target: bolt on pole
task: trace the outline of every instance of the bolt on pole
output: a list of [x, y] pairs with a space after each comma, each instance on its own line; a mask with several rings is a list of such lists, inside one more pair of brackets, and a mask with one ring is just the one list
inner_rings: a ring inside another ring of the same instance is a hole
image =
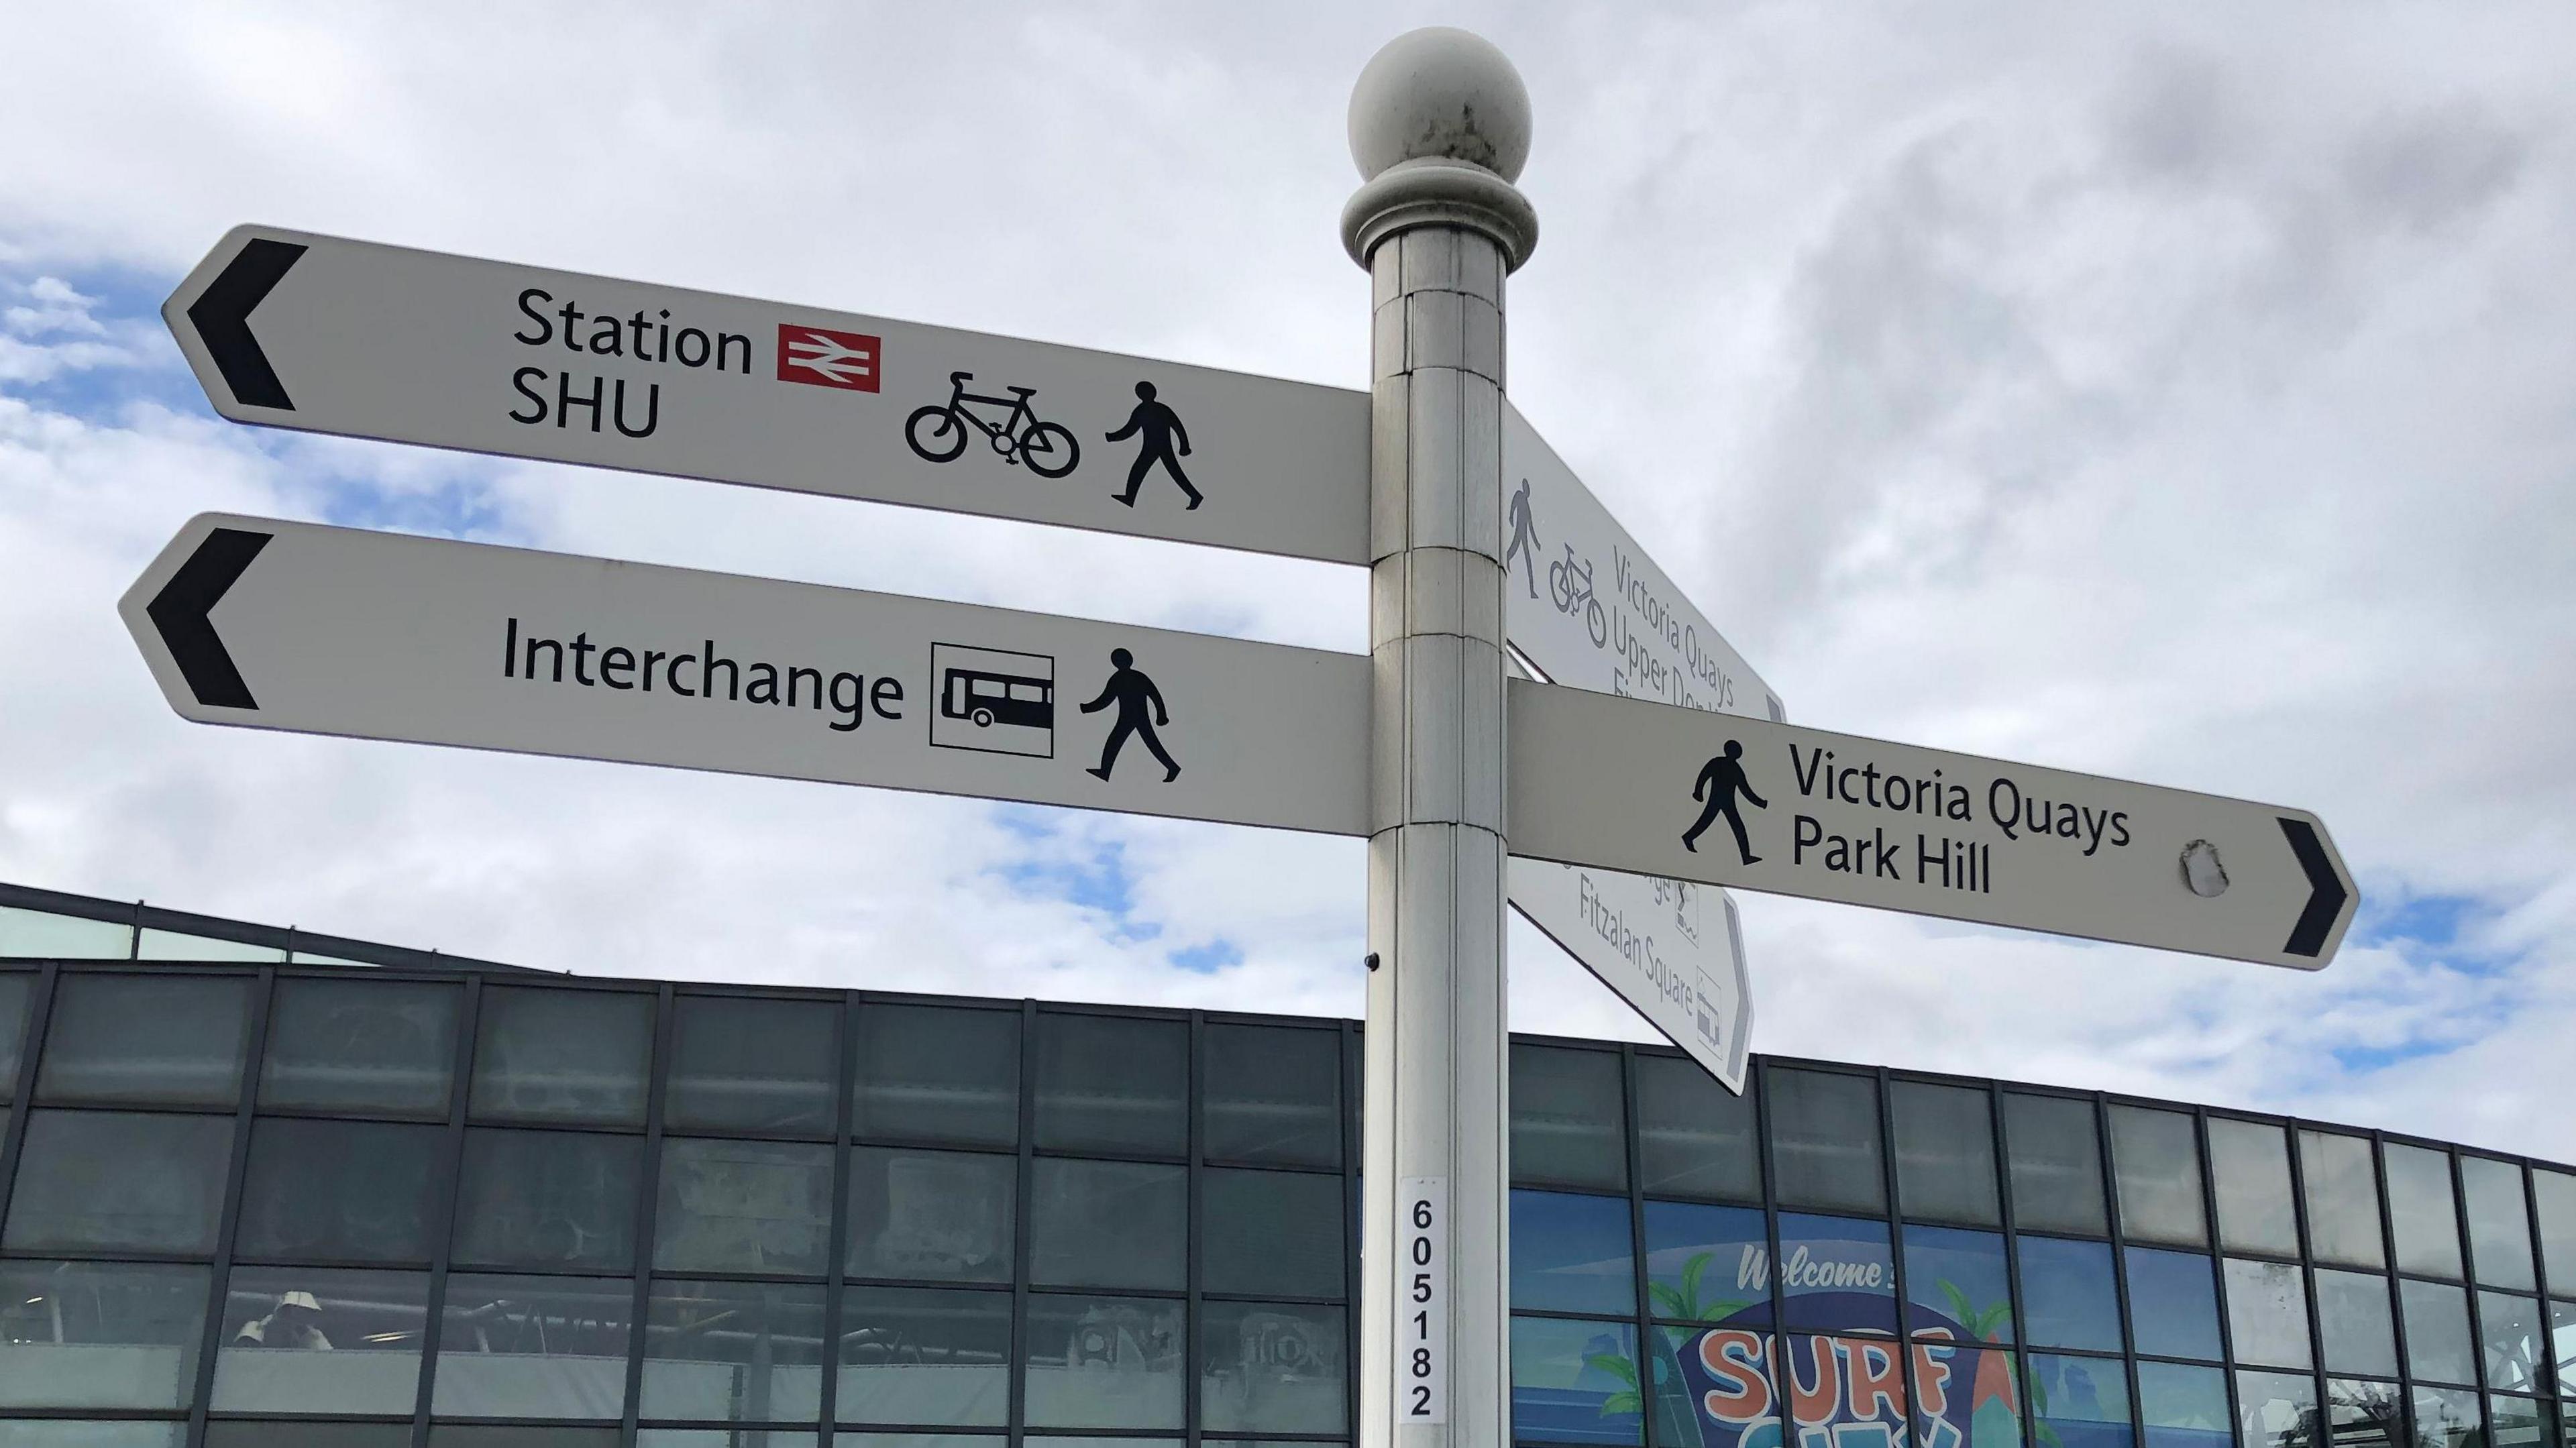
[[1367, 946], [1382, 964], [1368, 976], [1359, 1441], [1366, 1448], [1500, 1447], [1510, 1441], [1507, 1245], [1507, 1023], [1503, 949], [1506, 888], [1501, 428], [1504, 379], [1503, 282], [1536, 244], [1536, 214], [1513, 185], [1528, 152], [1529, 98], [1512, 64], [1489, 42], [1463, 31], [1433, 27], [1397, 37], [1369, 62], [1355, 87], [1348, 116], [1352, 152], [1365, 180], [1342, 214], [1344, 244], [1372, 277], [1371, 648], [1374, 670]]

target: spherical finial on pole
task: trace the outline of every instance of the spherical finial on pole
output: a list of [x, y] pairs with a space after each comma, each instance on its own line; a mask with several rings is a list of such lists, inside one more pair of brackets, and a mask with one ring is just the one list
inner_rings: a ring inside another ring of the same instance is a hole
[[1531, 136], [1531, 106], [1519, 74], [1498, 48], [1477, 35], [1453, 28], [1429, 27], [1398, 36], [1369, 60], [1355, 86], [1348, 113], [1349, 143], [1365, 182], [1344, 209], [1341, 228], [1347, 251], [1365, 268], [1378, 243], [1407, 228], [1428, 225], [1461, 227], [1483, 234], [1499, 247], [1507, 270], [1520, 266], [1538, 238], [1535, 211], [1513, 184], [1527, 159]]
[[1527, 158], [1531, 131], [1530, 98], [1518, 72], [1500, 50], [1481, 36], [1450, 27], [1427, 27], [1399, 36], [1381, 49], [1364, 68], [1354, 88], [1347, 117], [1351, 151], [1364, 179], [1372, 180], [1395, 165], [1411, 160], [1442, 159], [1471, 163], [1515, 182]]

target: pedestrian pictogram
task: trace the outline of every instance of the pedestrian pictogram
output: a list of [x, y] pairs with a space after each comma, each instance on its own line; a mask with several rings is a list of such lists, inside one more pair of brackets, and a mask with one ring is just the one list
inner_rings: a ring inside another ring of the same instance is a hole
[[871, 393], [880, 392], [882, 339], [878, 336], [798, 324], [779, 325], [776, 365], [779, 380]]
[[1158, 462], [1189, 500], [1185, 510], [1196, 510], [1205, 499], [1194, 487], [1174, 454], [1187, 457], [1192, 450], [1186, 428], [1172, 408], [1158, 400], [1157, 387], [1150, 381], [1139, 380], [1133, 389], [1139, 401], [1124, 425], [1105, 436], [1108, 442], [1121, 442], [1132, 436], [1140, 437], [1139, 452], [1130, 469], [1125, 490], [1115, 497], [1120, 504], [1134, 507], [1139, 490], [1150, 469]]
[[1538, 596], [1534, 558], [1539, 541], [1532, 516], [1531, 481], [1524, 476], [1509, 503], [1509, 523], [1511, 534], [1504, 557], [1504, 571], [1508, 577], [1512, 561], [1517, 558], [1520, 563], [1528, 598], [1534, 601]]
[[1182, 769], [1162, 745], [1156, 727], [1168, 727], [1170, 722], [1163, 697], [1152, 679], [1134, 667], [1133, 654], [1122, 646], [1109, 654], [1113, 671], [1096, 697], [1078, 707], [1087, 715], [1115, 705], [1116, 720], [1104, 743], [1099, 764], [1086, 771], [1105, 782], [1111, 778], [1120, 749], [1131, 734], [1140, 736], [1153, 757], [1166, 766], [1165, 783], [1177, 779]]
[[[912, 450], [925, 461], [944, 463], [954, 460], [965, 450], [971, 433], [982, 432], [994, 452], [1013, 464], [1025, 463], [1031, 471], [1045, 478], [1060, 478], [1071, 472], [1079, 461], [1079, 448], [1071, 432], [1059, 424], [1038, 419], [1031, 408], [1034, 387], [1008, 386], [1004, 397], [969, 393], [965, 387], [974, 374], [962, 370], [951, 374], [952, 392], [948, 402], [920, 407], [906, 420], [905, 437]], [[974, 410], [979, 407], [1007, 409], [998, 422]]]
[[1681, 839], [1684, 849], [1696, 852], [1696, 840], [1718, 816], [1724, 815], [1736, 840], [1743, 865], [1759, 863], [1761, 858], [1751, 853], [1746, 827], [1734, 798], [1739, 793], [1756, 807], [1768, 809], [1768, 802], [1753, 790], [1741, 762], [1743, 747], [1739, 740], [1729, 739], [1720, 755], [1711, 757], [1699, 772], [1693, 791], [1694, 800], [1705, 800], [1705, 807]]

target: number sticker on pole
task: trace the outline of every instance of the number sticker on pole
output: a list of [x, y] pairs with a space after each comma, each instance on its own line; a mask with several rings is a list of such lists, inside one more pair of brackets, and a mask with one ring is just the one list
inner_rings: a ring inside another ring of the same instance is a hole
[[1395, 1369], [1398, 1423], [1445, 1424], [1448, 1339], [1446, 1314], [1447, 1218], [1447, 1179], [1442, 1177], [1408, 1177], [1401, 1180], [1400, 1260], [1404, 1290], [1399, 1294]]

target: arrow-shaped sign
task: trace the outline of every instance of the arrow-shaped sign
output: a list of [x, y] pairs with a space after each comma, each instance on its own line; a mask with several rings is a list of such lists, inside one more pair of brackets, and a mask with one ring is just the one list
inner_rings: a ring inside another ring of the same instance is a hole
[[1518, 854], [1764, 891], [2306, 969], [2329, 963], [2357, 907], [2358, 894], [2319, 820], [2304, 811], [1516, 681], [1509, 698], [1510, 848]]
[[866, 316], [260, 227], [230, 232], [170, 297], [164, 314], [217, 412], [235, 421], [988, 515], [1362, 565], [1368, 563], [1369, 401], [1366, 393]]
[[818, 780], [1363, 836], [1371, 666], [1360, 656], [874, 593], [299, 523], [207, 514], [190, 522], [126, 594], [120, 610], [175, 710], [202, 722]]

